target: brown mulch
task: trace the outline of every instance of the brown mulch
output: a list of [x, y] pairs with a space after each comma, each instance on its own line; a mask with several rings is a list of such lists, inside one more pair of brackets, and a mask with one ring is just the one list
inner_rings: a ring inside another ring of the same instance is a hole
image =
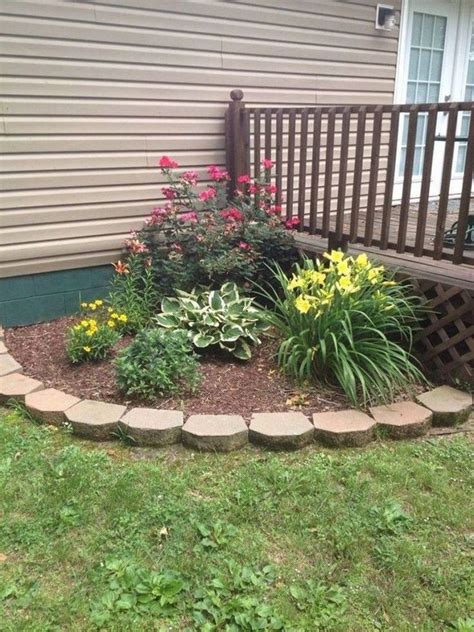
[[[274, 342], [268, 339], [259, 347], [254, 350], [252, 360], [245, 362], [233, 360], [226, 356], [204, 356], [201, 364], [203, 379], [197, 394], [158, 399], [152, 402], [128, 399], [117, 389], [113, 364], [109, 360], [95, 363], [91, 362], [72, 366], [65, 353], [65, 336], [67, 328], [77, 319], [71, 316], [46, 323], [9, 329], [5, 331], [6, 344], [11, 354], [23, 367], [25, 374], [40, 380], [48, 387], [53, 387], [82, 398], [95, 399], [118, 403], [184, 410], [188, 414], [198, 413], [223, 414], [240, 414], [248, 420], [253, 412], [300, 410], [306, 414], [341, 409], [350, 406], [343, 393], [320, 386], [303, 391], [279, 372], [274, 357]], [[116, 351], [130, 343], [131, 338], [123, 338], [117, 346]]]

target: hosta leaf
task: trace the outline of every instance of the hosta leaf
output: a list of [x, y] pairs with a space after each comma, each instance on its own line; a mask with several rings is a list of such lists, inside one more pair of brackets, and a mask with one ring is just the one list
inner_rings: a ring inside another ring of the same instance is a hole
[[156, 317], [156, 322], [161, 326], [167, 328], [175, 328], [179, 327], [179, 319], [174, 316], [166, 314], [158, 314]]
[[222, 332], [221, 340], [225, 342], [232, 342], [236, 340], [240, 337], [244, 335], [244, 331], [243, 328], [236, 324], [232, 325], [223, 327]]
[[239, 359], [246, 360], [251, 359], [251, 350], [249, 345], [245, 341], [241, 340], [239, 342], [233, 351], [233, 355]]
[[228, 282], [224, 284], [223, 284], [220, 290], [221, 295], [226, 296], [230, 294], [238, 291], [236, 284], [233, 282]]
[[221, 310], [225, 307], [225, 303], [218, 291], [211, 291], [209, 294], [209, 304], [212, 309], [218, 311], [216, 310]]
[[234, 302], [228, 305], [228, 313], [232, 316], [239, 316], [244, 313], [244, 307], [241, 303], [237, 302]]
[[180, 310], [180, 302], [176, 298], [164, 297], [161, 303], [162, 312], [168, 314], [178, 314]]
[[214, 341], [213, 337], [204, 335], [199, 333], [193, 337], [192, 341], [195, 346], [199, 348], [205, 348], [209, 346], [214, 343]]

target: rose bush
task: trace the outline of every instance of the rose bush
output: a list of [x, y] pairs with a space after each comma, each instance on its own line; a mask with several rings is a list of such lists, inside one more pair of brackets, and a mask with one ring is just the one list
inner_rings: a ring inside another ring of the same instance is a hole
[[[293, 237], [280, 218], [280, 208], [275, 204], [274, 195], [277, 188], [269, 182], [272, 164], [269, 159], [263, 160], [264, 174], [261, 179], [253, 180], [247, 175], [239, 177], [240, 190], [236, 191], [232, 199], [228, 199], [227, 191], [229, 174], [218, 166], [209, 166], [208, 173], [212, 184], [200, 192], [195, 189], [200, 179], [195, 171], [185, 171], [180, 175], [175, 172], [179, 163], [164, 155], [158, 163], [168, 182], [161, 190], [166, 201], [162, 206], [154, 208], [143, 229], [125, 243], [130, 255], [142, 257], [152, 270], [155, 288], [160, 296], [173, 294], [177, 289], [190, 290], [196, 286], [220, 287], [224, 282], [232, 281], [250, 286], [255, 279], [269, 278], [268, 261], [276, 261], [285, 270], [296, 259], [296, 252]], [[288, 228], [296, 228], [293, 222]]]

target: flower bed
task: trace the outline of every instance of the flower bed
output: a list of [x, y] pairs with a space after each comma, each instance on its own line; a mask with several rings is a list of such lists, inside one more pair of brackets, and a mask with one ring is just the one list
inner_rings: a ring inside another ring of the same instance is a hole
[[[321, 260], [298, 259], [292, 232], [298, 220], [283, 221], [274, 200], [275, 188], [271, 178], [272, 161], [263, 159], [261, 178], [239, 177], [239, 189], [228, 196], [228, 173], [214, 165], [207, 170], [212, 184], [199, 191], [198, 174], [188, 171], [177, 174], [177, 163], [165, 155], [158, 164], [168, 183], [162, 190], [166, 202], [152, 211], [142, 230], [126, 239], [123, 259], [114, 264], [115, 274], [109, 295], [82, 304], [82, 313], [76, 317], [7, 332], [7, 344], [28, 375], [84, 401], [72, 421], [81, 433], [88, 424], [91, 400], [99, 400], [98, 417], [112, 415], [99, 434], [102, 439], [121, 419], [127, 407], [151, 408], [164, 414], [169, 409], [190, 415], [188, 441], [199, 447], [208, 440], [200, 435], [203, 421], [192, 414], [212, 416], [205, 422], [218, 433], [232, 427], [237, 446], [250, 435], [257, 442], [273, 434], [274, 445], [287, 445], [287, 428], [295, 430], [292, 447], [301, 447], [316, 433], [339, 444], [358, 445], [372, 439], [375, 423], [368, 415], [349, 410], [341, 417], [338, 412], [349, 404], [360, 409], [414, 395], [424, 379], [410, 352], [412, 333], [417, 323], [419, 301], [408, 285], [397, 282], [389, 272], [362, 255], [354, 259], [337, 250], [324, 255]], [[426, 431], [426, 417], [422, 417], [419, 427]], [[309, 422], [310, 415], [318, 416], [317, 425]], [[279, 414], [289, 410], [300, 411], [289, 416]], [[55, 391], [52, 396], [64, 399], [64, 395]]]
[[[201, 364], [203, 376], [200, 388], [196, 393], [184, 397], [180, 395], [147, 400], [125, 396], [118, 387], [112, 362], [116, 352], [111, 355], [109, 360], [74, 365], [69, 361], [65, 351], [67, 331], [76, 319], [70, 316], [46, 323], [5, 330], [6, 344], [11, 354], [22, 366], [26, 374], [41, 381], [48, 387], [53, 387], [81, 398], [94, 399], [110, 402], [183, 410], [185, 414], [202, 413], [222, 414], [238, 413], [248, 420], [253, 412], [278, 411], [297, 409], [307, 413], [341, 409], [348, 406], [347, 398], [335, 389], [314, 387], [303, 390], [290, 378], [279, 372], [274, 357], [275, 343], [267, 339], [247, 363], [221, 354], [203, 355]], [[132, 336], [125, 336], [118, 344], [117, 350], [126, 347], [132, 340]]]

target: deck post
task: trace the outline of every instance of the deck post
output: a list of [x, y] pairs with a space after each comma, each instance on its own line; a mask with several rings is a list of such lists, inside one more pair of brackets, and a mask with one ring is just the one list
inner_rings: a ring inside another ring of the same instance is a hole
[[232, 195], [238, 186], [237, 178], [245, 174], [247, 163], [246, 154], [247, 148], [245, 122], [246, 118], [244, 114], [245, 105], [243, 101], [244, 94], [242, 90], [238, 89], [233, 89], [230, 94], [231, 99], [226, 112], [225, 126], [226, 142], [226, 166], [230, 176], [229, 189], [229, 194]]

